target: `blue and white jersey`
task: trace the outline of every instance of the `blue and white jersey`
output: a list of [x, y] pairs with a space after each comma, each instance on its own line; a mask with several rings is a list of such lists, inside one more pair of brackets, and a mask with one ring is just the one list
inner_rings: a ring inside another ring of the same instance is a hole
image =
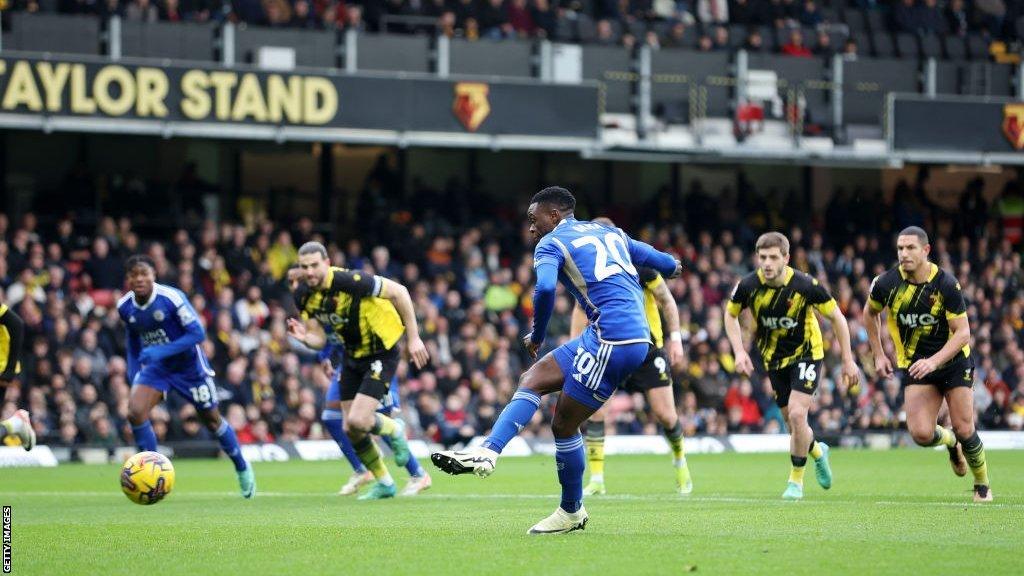
[[130, 291], [118, 301], [118, 312], [127, 329], [129, 377], [133, 380], [136, 373], [145, 366], [140, 366], [140, 356], [144, 350], [149, 360], [145, 367], [158, 368], [169, 374], [204, 379], [215, 375], [201, 347], [206, 334], [196, 312], [182, 291], [172, 287], [155, 283], [153, 291], [146, 303], [140, 305], [135, 302], [134, 292]]
[[649, 342], [651, 338], [645, 311], [644, 295], [631, 254], [635, 252], [634, 241], [620, 229], [592, 222], [566, 218], [540, 240], [535, 249], [534, 268], [550, 263], [557, 266], [559, 280], [581, 306], [601, 342], [609, 344], [621, 344]]

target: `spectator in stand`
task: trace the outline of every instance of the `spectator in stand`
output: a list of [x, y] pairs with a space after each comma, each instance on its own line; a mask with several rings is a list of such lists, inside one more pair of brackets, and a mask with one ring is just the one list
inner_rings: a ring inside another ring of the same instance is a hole
[[677, 21], [672, 24], [662, 45], [667, 48], [693, 48], [692, 41], [688, 41], [687, 36], [687, 25], [681, 21]]
[[789, 37], [789, 41], [782, 47], [781, 52], [787, 56], [802, 57], [812, 57], [813, 55], [811, 51], [805, 46], [802, 32], [798, 29], [790, 30]]
[[762, 52], [764, 49], [762, 36], [759, 30], [755, 29], [750, 31], [744, 44], [744, 49], [749, 52], [758, 53]]
[[830, 35], [826, 31], [822, 30], [817, 33], [817, 40], [814, 46], [814, 55], [824, 58], [830, 59], [835, 54], [835, 50], [832, 44]]
[[756, 1], [746, 0], [735, 0], [729, 7], [729, 20], [731, 24], [747, 26], [755, 26], [763, 24], [762, 15]]
[[528, 38], [534, 35], [537, 27], [530, 9], [527, 4], [527, 0], [509, 0], [507, 6], [507, 18], [513, 33], [521, 38]]
[[1007, 4], [1002, 0], [974, 0], [974, 4], [978, 20], [983, 28], [992, 36], [998, 36], [1002, 34], [1003, 28], [1003, 24], [1007, 11]]
[[946, 22], [938, 7], [937, 0], [924, 0], [918, 9], [919, 11], [920, 33], [925, 34], [943, 35], [947, 33]]
[[609, 20], [604, 19], [598, 21], [596, 24], [596, 37], [595, 42], [600, 45], [606, 45], [604, 46], [614, 45], [618, 43], [615, 33]]
[[727, 0], [697, 0], [697, 18], [705, 27], [713, 25], [728, 25], [729, 21], [729, 6]]
[[481, 32], [481, 36], [486, 39], [494, 40], [498, 40], [512, 36], [512, 28], [505, 10], [503, 6], [503, 0], [485, 0], [481, 6], [478, 21]]
[[965, 0], [950, 0], [945, 9], [944, 15], [946, 22], [946, 33], [959, 37], [964, 37], [968, 33], [970, 17], [966, 8]]
[[851, 37], [845, 41], [842, 54], [844, 60], [849, 61], [853, 61], [857, 60], [858, 54], [858, 45], [855, 39]]
[[157, 22], [160, 16], [158, 8], [148, 0], [131, 0], [125, 8], [124, 13], [126, 21], [145, 22]]
[[915, 4], [915, 0], [895, 0], [891, 14], [891, 25], [894, 30], [898, 32], [917, 33], [922, 29], [921, 13]]
[[824, 18], [818, 8], [817, 3], [813, 0], [805, 0], [801, 9], [799, 16], [799, 21], [802, 26], [810, 28], [815, 28], [824, 22]]
[[728, 30], [725, 26], [715, 26], [713, 32], [714, 51], [726, 51], [730, 50], [730, 42]]

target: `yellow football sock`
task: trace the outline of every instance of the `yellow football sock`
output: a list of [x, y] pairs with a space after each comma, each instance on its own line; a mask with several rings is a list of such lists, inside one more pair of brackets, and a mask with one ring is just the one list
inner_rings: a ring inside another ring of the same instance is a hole
[[789, 481], [795, 483], [802, 485], [805, 471], [805, 466], [792, 466], [790, 474]]
[[956, 445], [957, 440], [952, 430], [944, 428], [941, 426], [936, 425], [933, 441], [929, 446], [944, 446], [952, 448]]
[[823, 453], [822, 449], [816, 441], [812, 439], [809, 449], [808, 454], [816, 460], [820, 459], [822, 457]]
[[382, 436], [392, 436], [397, 431], [398, 426], [395, 420], [389, 417], [379, 413], [375, 413], [375, 425], [371, 430], [372, 433]]
[[587, 427], [587, 433], [585, 439], [585, 445], [588, 465], [590, 472], [590, 477], [592, 481], [603, 481], [604, 463], [604, 426], [603, 422], [588, 422]]
[[807, 458], [808, 457], [800, 457], [791, 455], [791, 460], [792, 466], [790, 474], [789, 481], [798, 484], [802, 486]]
[[665, 432], [665, 436], [669, 444], [672, 451], [674, 460], [678, 462], [682, 461], [685, 457], [684, 443], [684, 439], [681, 421], [677, 420], [676, 424], [672, 429]]
[[989, 480], [987, 470], [987, 463], [984, 448], [981, 439], [975, 431], [970, 437], [962, 441], [962, 447], [964, 455], [975, 479], [975, 484], [989, 485]]
[[354, 448], [360, 460], [367, 469], [371, 471], [376, 479], [386, 484], [391, 481], [391, 477], [382, 457], [382, 454], [379, 448], [370, 436], [367, 436], [354, 444]]

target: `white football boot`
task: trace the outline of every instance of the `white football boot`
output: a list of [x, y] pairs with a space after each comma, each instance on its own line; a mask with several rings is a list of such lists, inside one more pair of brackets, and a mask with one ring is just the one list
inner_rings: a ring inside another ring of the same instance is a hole
[[561, 534], [584, 529], [588, 520], [588, 515], [585, 508], [581, 507], [576, 513], [568, 513], [560, 507], [552, 514], [539, 522], [529, 529], [528, 534]]
[[472, 473], [482, 478], [489, 476], [494, 471], [499, 454], [487, 448], [478, 447], [464, 451], [439, 451], [431, 454], [431, 460], [436, 467], [449, 474], [454, 475]]
[[34, 446], [36, 442], [36, 435], [31, 422], [29, 412], [23, 409], [19, 409], [8, 419], [3, 422], [10, 435], [18, 437], [22, 446], [26, 451], [30, 451]]

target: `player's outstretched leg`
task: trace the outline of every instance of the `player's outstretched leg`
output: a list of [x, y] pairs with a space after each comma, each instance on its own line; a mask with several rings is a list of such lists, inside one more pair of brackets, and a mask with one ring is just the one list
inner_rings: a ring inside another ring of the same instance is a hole
[[217, 422], [215, 432], [221, 448], [233, 463], [237, 476], [241, 495], [248, 500], [256, 495], [256, 483], [253, 470], [242, 454], [241, 448], [234, 430], [228, 423], [226, 419], [220, 417], [219, 412], [214, 408], [207, 411], [204, 417], [210, 422]]
[[511, 400], [501, 412], [488, 437], [480, 447], [461, 451], [448, 450], [432, 453], [431, 458], [433, 464], [445, 472], [454, 475], [472, 473], [480, 477], [487, 477], [493, 472], [499, 455], [509, 441], [519, 433], [532, 419], [540, 404], [541, 396], [561, 389], [564, 379], [562, 369], [552, 353], [548, 353], [520, 376], [519, 385]]
[[606, 494], [606, 489], [604, 481], [604, 457], [605, 425], [603, 419], [599, 421], [591, 420], [587, 422], [585, 442], [587, 463], [590, 473], [589, 481], [582, 491], [584, 495]]
[[431, 459], [435, 466], [449, 474], [455, 475], [471, 473], [483, 478], [488, 476], [494, 471], [498, 457], [506, 444], [524, 428], [532, 419], [540, 404], [540, 396], [532, 390], [521, 385], [514, 394], [512, 400], [506, 405], [492, 429], [491, 433], [480, 447], [459, 451], [450, 450], [432, 453]]
[[29, 412], [20, 408], [9, 418], [0, 423], [0, 446], [7, 436], [17, 437], [20, 441], [20, 445], [27, 451], [30, 451], [34, 447], [36, 440], [36, 435], [31, 423]]
[[343, 455], [353, 469], [353, 474], [337, 494], [344, 495], [355, 494], [364, 485], [373, 480], [373, 476], [362, 464], [350, 440], [343, 430], [343, 417], [341, 409], [332, 409], [324, 408], [321, 418], [325, 428], [339, 447]]

